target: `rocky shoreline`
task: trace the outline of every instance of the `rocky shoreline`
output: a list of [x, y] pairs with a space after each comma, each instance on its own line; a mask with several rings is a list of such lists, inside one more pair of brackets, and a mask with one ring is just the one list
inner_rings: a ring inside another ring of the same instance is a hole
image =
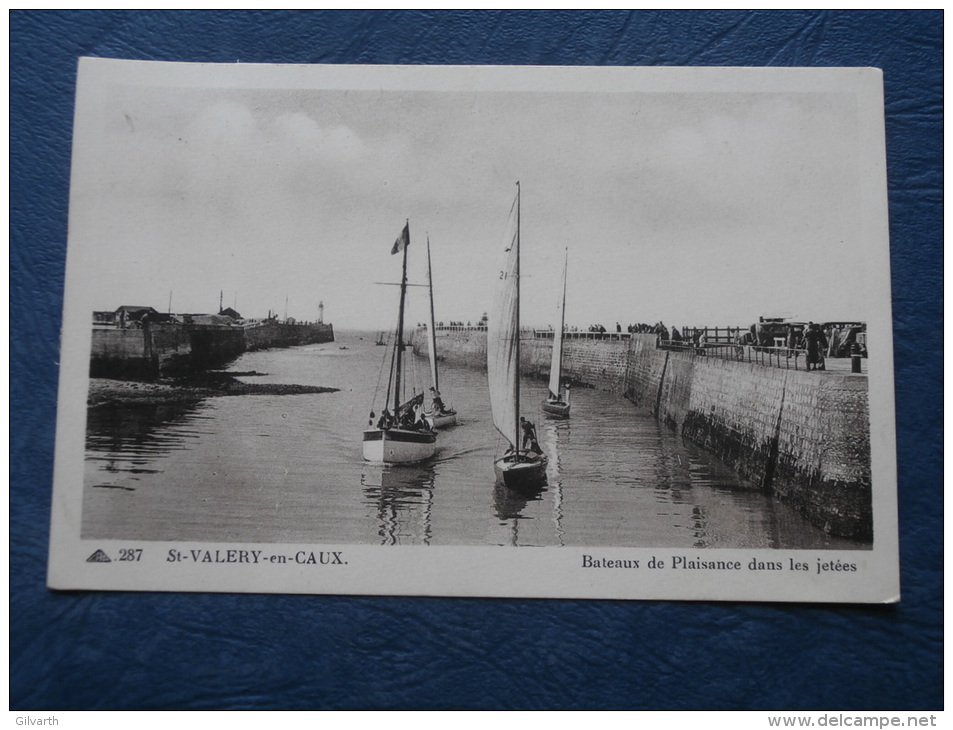
[[[195, 403], [210, 397], [253, 395], [293, 395], [335, 392], [338, 388], [289, 384], [257, 384], [242, 382], [235, 377], [235, 373], [207, 372], [185, 379], [148, 382], [90, 378], [87, 402], [88, 407], [178, 404]], [[238, 373], [244, 376], [261, 375], [259, 372]]]

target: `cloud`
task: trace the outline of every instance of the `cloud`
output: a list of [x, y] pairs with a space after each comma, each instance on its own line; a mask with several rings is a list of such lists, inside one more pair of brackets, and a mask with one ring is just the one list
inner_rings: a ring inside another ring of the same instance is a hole
[[323, 126], [302, 111], [280, 115], [272, 124], [273, 141], [287, 152], [291, 152], [309, 159], [320, 159], [336, 164], [355, 162], [364, 156], [365, 150], [363, 142], [354, 131], [345, 125]]

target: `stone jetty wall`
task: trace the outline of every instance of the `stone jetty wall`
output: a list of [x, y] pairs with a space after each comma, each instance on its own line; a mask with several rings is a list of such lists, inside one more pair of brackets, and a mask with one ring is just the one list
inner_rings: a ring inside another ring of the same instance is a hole
[[[575, 384], [593, 387], [614, 393], [623, 394], [629, 363], [629, 341], [621, 338], [600, 340], [586, 339], [570, 339], [564, 341], [563, 354], [563, 368], [564, 378]], [[523, 349], [529, 362], [528, 372], [548, 379], [552, 360], [552, 340], [542, 339], [529, 339]]]
[[246, 326], [242, 329], [246, 348], [250, 351], [275, 347], [286, 347], [329, 342], [334, 341], [333, 327], [329, 324], [302, 324], [271, 321]]
[[[872, 540], [872, 509], [867, 377], [782, 369], [749, 362], [729, 360], [658, 348], [655, 335], [637, 335], [621, 339], [570, 339], [565, 342], [564, 376], [575, 383], [617, 393], [654, 415], [686, 439], [706, 449], [743, 477], [796, 508], [804, 517], [831, 534], [863, 540]], [[486, 331], [474, 329], [438, 332], [437, 348], [441, 360], [485, 369]], [[547, 378], [553, 342], [526, 331], [520, 344], [525, 374]], [[427, 355], [425, 330], [415, 332], [414, 352]]]
[[[629, 339], [597, 339], [581, 337], [564, 340], [564, 377], [575, 384], [623, 394], [628, 362]], [[436, 334], [438, 359], [455, 364], [486, 369], [486, 329], [477, 327], [438, 328]], [[537, 338], [532, 329], [527, 328], [521, 332], [521, 369], [526, 376], [548, 378], [552, 356], [553, 339]], [[414, 333], [412, 343], [416, 354], [425, 357], [429, 356], [426, 328], [417, 328]]]
[[244, 325], [212, 325], [148, 323], [124, 329], [109, 327], [93, 327], [92, 334], [90, 370], [91, 377], [143, 380], [152, 380], [163, 375], [175, 375], [221, 367], [246, 351], [334, 341], [333, 327], [329, 324], [296, 324], [269, 322]]
[[90, 377], [143, 380], [152, 380], [161, 372], [174, 374], [187, 371], [192, 363], [192, 337], [182, 326], [147, 323], [141, 327], [124, 329], [95, 327], [92, 331]]

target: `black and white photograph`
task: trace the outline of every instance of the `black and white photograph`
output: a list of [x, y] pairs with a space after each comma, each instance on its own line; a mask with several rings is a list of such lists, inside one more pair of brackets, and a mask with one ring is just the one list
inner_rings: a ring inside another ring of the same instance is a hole
[[85, 589], [882, 603], [899, 600], [892, 340], [882, 77], [877, 69], [318, 66], [136, 62], [85, 58], [80, 63], [76, 96], [49, 578], [51, 588]]

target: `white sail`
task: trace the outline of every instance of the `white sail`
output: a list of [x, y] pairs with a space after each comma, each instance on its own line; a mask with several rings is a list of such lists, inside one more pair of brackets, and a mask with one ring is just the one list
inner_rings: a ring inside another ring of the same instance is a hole
[[549, 390], [552, 396], [560, 397], [560, 386], [562, 362], [563, 339], [566, 285], [568, 266], [568, 249], [567, 251], [562, 280], [562, 285], [557, 306], [557, 324], [554, 334], [553, 348], [549, 384]]
[[430, 362], [431, 378], [431, 382], [434, 389], [439, 392], [437, 365], [435, 322], [433, 295], [433, 288], [431, 264], [429, 236], [427, 237], [427, 274], [430, 304], [428, 312], [428, 320], [427, 324], [428, 336], [428, 346]]
[[519, 193], [509, 215], [504, 243], [504, 264], [498, 275], [489, 314], [487, 336], [487, 365], [491, 408], [495, 427], [514, 447], [518, 446], [519, 348]]

